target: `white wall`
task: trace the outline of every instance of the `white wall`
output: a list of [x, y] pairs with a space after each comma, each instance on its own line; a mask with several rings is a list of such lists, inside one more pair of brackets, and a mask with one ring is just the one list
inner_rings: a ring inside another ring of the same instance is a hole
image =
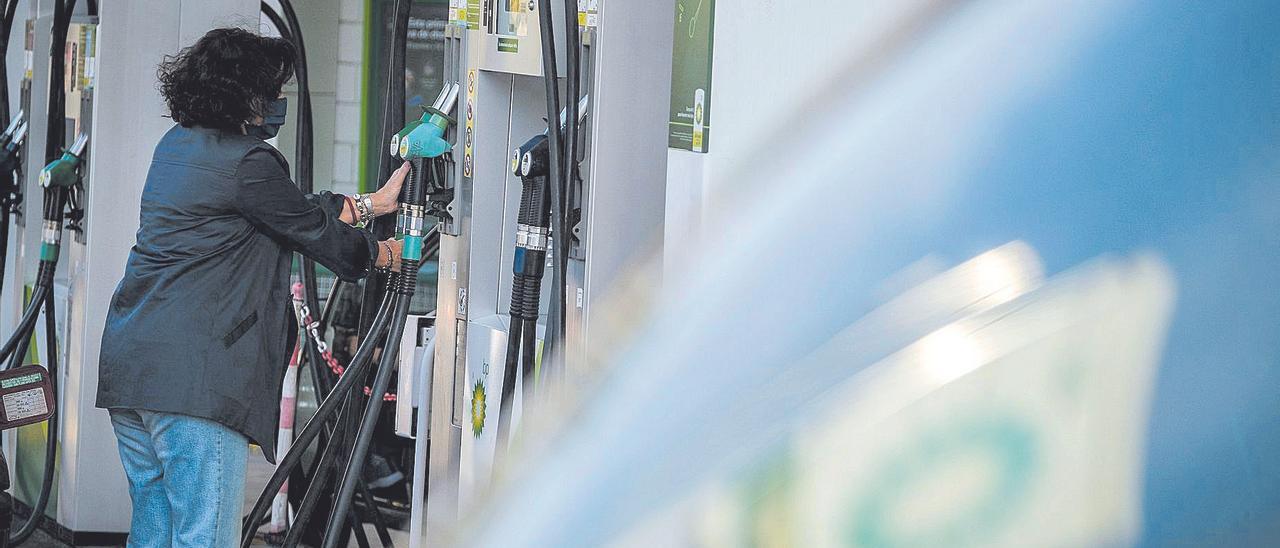
[[[692, 234], [701, 229], [712, 229], [705, 222], [709, 210], [725, 205], [735, 191], [730, 176], [733, 170], [753, 165], [767, 170], [772, 160], [757, 153], [772, 135], [787, 129], [786, 123], [809, 97], [824, 90], [824, 83], [836, 73], [835, 67], [850, 67], [850, 58], [874, 60], [877, 49], [902, 29], [902, 25], [930, 3], [923, 0], [757, 0], [750, 2], [722, 0], [716, 6], [715, 16], [709, 154], [669, 150], [666, 241], [682, 241], [671, 236]], [[802, 112], [806, 116], [820, 116], [822, 112]]]
[[363, 63], [365, 0], [340, 0], [341, 8], [337, 35], [337, 90], [335, 106], [336, 132], [332, 158], [335, 192], [352, 193], [358, 191], [360, 143], [362, 131], [360, 107]]

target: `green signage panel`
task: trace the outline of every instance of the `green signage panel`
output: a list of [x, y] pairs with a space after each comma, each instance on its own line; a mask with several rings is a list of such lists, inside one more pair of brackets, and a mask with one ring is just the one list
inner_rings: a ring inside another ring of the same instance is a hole
[[477, 30], [480, 28], [482, 7], [481, 6], [481, 0], [467, 0], [467, 28], [470, 30]]
[[713, 40], [715, 0], [677, 0], [676, 9], [670, 116], [669, 121], [669, 147], [679, 149], [705, 153], [709, 150]]

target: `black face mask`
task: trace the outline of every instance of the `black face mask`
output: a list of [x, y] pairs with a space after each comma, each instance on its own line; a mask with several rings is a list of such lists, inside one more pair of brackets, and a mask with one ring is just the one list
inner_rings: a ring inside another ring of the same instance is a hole
[[247, 134], [265, 140], [275, 137], [278, 133], [281, 126], [285, 124], [288, 104], [287, 98], [278, 98], [267, 103], [263, 113], [263, 123], [260, 125], [247, 125], [245, 128]]

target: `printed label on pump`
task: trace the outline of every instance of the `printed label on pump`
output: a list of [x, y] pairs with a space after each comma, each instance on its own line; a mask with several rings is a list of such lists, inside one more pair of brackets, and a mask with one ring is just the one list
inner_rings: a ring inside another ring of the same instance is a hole
[[9, 421], [16, 421], [47, 414], [49, 409], [43, 389], [38, 387], [6, 394], [2, 397], [5, 416]]
[[467, 17], [466, 16], [467, 12], [464, 0], [450, 0], [449, 15], [449, 24], [454, 25], [465, 26]]
[[481, 4], [481, 0], [467, 0], [466, 13], [467, 30], [479, 30], [480, 26], [482, 9]]
[[477, 78], [477, 70], [471, 68], [467, 75], [467, 98], [464, 143], [463, 176], [471, 179], [473, 172], [474, 117], [474, 112], [476, 96]]

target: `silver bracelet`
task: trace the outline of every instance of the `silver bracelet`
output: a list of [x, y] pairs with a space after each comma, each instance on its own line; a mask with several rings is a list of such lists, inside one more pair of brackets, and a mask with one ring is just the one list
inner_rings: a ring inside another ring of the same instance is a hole
[[373, 219], [374, 215], [371, 194], [359, 194], [355, 197], [356, 211], [356, 225], [363, 225]]

